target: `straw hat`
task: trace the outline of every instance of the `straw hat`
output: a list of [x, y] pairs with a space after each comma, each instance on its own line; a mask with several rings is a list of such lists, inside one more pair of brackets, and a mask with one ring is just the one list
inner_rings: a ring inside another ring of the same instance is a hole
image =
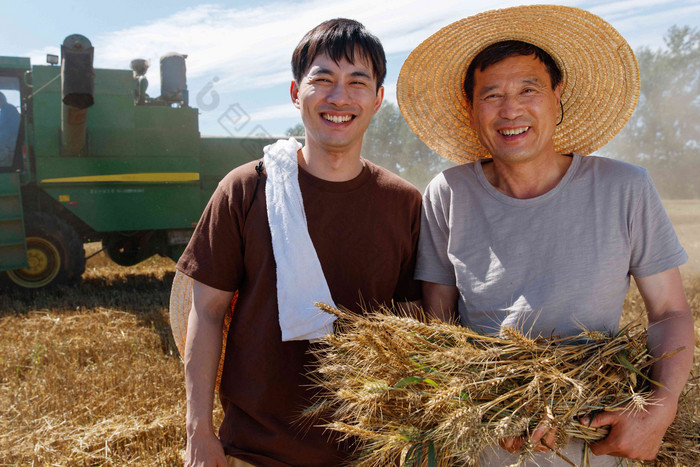
[[596, 15], [577, 8], [552, 5], [534, 5], [488, 11], [455, 22], [438, 31], [420, 44], [409, 56], [402, 67], [397, 85], [397, 96], [400, 109], [410, 128], [426, 145], [445, 158], [458, 163], [462, 163], [490, 156], [479, 140], [477, 134], [471, 126], [467, 110], [468, 102], [462, 86], [468, 65], [478, 53], [491, 44], [508, 40], [516, 40], [533, 44], [550, 54], [563, 74], [561, 101], [564, 109], [564, 118], [553, 137], [555, 149], [561, 153], [589, 154], [607, 143], [624, 127], [636, 105], [640, 88], [639, 72], [635, 57], [627, 42], [612, 26]]
[[[172, 284], [169, 308], [169, 314], [171, 329], [176, 346], [182, 358], [184, 358], [185, 345], [187, 330], [188, 319], [192, 303], [192, 291], [193, 279], [177, 270]], [[233, 297], [229, 308], [226, 314], [222, 331], [222, 350], [218, 366], [215, 388], [218, 391], [220, 384], [223, 368], [228, 331], [230, 324], [234, 307], [237, 301], [238, 293], [236, 292]]]

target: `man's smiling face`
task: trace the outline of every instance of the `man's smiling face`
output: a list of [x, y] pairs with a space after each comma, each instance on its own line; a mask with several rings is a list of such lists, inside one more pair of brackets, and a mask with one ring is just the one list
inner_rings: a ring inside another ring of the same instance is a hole
[[300, 109], [306, 133], [306, 145], [314, 145], [328, 152], [342, 152], [361, 145], [363, 135], [369, 124], [372, 117], [380, 107], [383, 97], [383, 88], [376, 90], [376, 80], [370, 64], [360, 53], [355, 53], [355, 63], [351, 63], [344, 58], [337, 63], [326, 54], [317, 55], [298, 84], [292, 81], [291, 96], [296, 107]]
[[509, 163], [521, 163], [554, 153], [553, 137], [560, 114], [560, 104], [561, 84], [552, 89], [550, 77], [544, 64], [533, 55], [525, 56], [519, 55], [509, 57], [488, 67], [482, 71], [477, 69], [474, 76], [473, 104], [469, 110], [471, 124], [478, 134], [481, 142], [494, 159]]

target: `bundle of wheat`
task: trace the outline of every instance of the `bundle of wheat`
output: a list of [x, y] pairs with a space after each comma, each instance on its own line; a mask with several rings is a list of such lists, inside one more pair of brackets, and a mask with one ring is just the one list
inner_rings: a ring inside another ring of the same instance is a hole
[[[356, 442], [358, 447], [356, 465], [371, 466], [404, 463], [418, 465], [475, 465], [483, 448], [509, 437], [527, 436], [544, 420], [557, 428], [556, 453], [572, 437], [592, 441], [604, 438], [607, 430], [590, 428], [578, 422], [582, 417], [601, 410], [645, 410], [645, 406], [653, 403], [647, 370], [657, 360], [646, 351], [646, 331], [639, 326], [627, 326], [615, 335], [585, 331], [574, 337], [531, 338], [513, 329], [503, 329], [500, 336], [482, 334], [461, 326], [396, 316], [384, 308], [362, 316], [318, 304], [321, 309], [337, 316], [337, 332], [326, 337], [323, 345], [313, 348], [317, 363], [310, 375], [320, 389], [319, 400], [303, 414], [306, 418], [331, 420], [324, 426]], [[657, 462], [700, 465], [697, 423], [680, 415], [667, 436]], [[521, 460], [532, 454], [534, 447], [524, 442]]]

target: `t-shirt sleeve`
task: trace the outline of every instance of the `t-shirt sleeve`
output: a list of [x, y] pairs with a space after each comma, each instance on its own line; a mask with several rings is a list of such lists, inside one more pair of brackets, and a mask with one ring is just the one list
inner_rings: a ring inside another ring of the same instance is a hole
[[446, 285], [456, 285], [454, 268], [449, 260], [448, 253], [449, 227], [449, 189], [444, 181], [444, 175], [438, 175], [427, 188], [423, 200], [416, 269], [414, 277], [419, 280]]
[[189, 243], [177, 264], [177, 269], [196, 280], [217, 289], [228, 291], [237, 291], [242, 275], [243, 263], [242, 216], [237, 212], [236, 207], [241, 202], [234, 202], [235, 195], [231, 193], [230, 187], [224, 184], [225, 179], [218, 186], [207, 205]]
[[685, 263], [689, 257], [680, 243], [658, 194], [648, 173], [644, 171], [644, 179], [641, 184], [641, 193], [636, 199], [636, 203], [629, 225], [631, 248], [630, 273], [636, 277], [645, 277], [671, 269]]

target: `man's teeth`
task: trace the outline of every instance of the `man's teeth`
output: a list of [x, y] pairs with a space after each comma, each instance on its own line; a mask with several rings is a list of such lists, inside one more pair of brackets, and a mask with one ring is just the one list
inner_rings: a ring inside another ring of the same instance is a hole
[[512, 136], [517, 135], [523, 133], [529, 129], [529, 127], [521, 127], [523, 128], [512, 129], [508, 129], [498, 130], [502, 135], [507, 136]]
[[324, 114], [323, 117], [324, 118], [335, 123], [342, 123], [351, 120], [352, 116], [350, 115], [340, 116], [330, 115]]

